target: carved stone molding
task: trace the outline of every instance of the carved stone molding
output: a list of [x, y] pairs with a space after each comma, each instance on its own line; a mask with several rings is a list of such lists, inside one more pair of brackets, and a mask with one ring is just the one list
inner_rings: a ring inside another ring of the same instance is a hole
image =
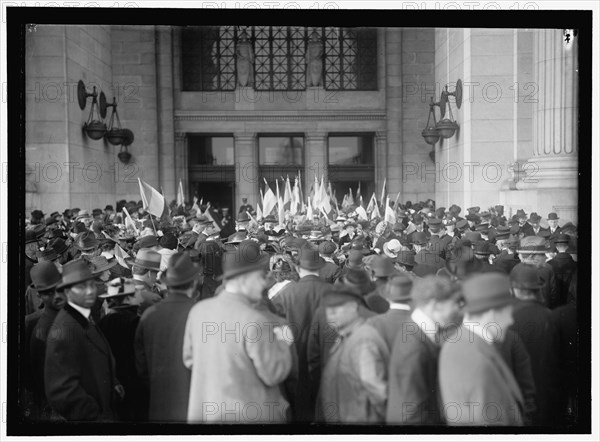
[[175, 121], [308, 121], [321, 120], [344, 121], [385, 120], [387, 114], [383, 111], [276, 111], [264, 111], [262, 112], [254, 111], [175, 111]]

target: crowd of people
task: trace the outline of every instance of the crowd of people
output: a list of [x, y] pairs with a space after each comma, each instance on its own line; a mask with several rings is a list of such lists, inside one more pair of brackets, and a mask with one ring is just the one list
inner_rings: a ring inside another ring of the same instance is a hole
[[377, 217], [367, 221], [351, 204], [331, 216], [286, 213], [284, 223], [271, 215], [258, 217], [246, 200], [235, 217], [207, 205], [172, 205], [170, 216], [160, 219], [146, 212], [141, 202], [125, 201], [93, 211], [69, 209], [47, 215], [35, 209], [27, 222], [25, 236], [25, 269], [20, 302], [25, 325], [21, 343], [20, 407], [26, 420], [39, 422], [321, 423], [416, 425], [476, 425], [549, 426], [574, 424], [577, 420], [578, 346], [577, 299], [577, 228], [571, 223], [562, 224], [555, 212], [542, 216], [520, 210], [513, 216], [505, 216], [503, 207], [437, 207], [432, 200], [395, 205], [393, 223]]

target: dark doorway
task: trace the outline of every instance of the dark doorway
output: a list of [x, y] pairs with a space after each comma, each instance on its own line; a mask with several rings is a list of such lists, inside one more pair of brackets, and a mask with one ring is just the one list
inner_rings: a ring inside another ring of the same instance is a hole
[[192, 191], [199, 201], [203, 198], [203, 204], [210, 202], [213, 207], [220, 209], [225, 207], [229, 208], [230, 213], [235, 213], [234, 202], [234, 183], [230, 182], [192, 182], [191, 187]]

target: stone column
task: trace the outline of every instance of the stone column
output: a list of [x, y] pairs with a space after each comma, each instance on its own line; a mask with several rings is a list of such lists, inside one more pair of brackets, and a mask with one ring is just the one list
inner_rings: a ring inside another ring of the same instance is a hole
[[187, 160], [188, 156], [187, 139], [187, 134], [184, 132], [174, 132], [174, 173], [176, 177], [181, 177], [183, 185], [185, 198], [192, 198], [194, 195], [190, 196], [190, 192], [188, 178], [188, 164]]
[[236, 217], [240, 206], [242, 205], [242, 197], [248, 198], [248, 202], [256, 209], [257, 203], [260, 199], [258, 190], [259, 186], [258, 147], [256, 141], [256, 134], [252, 133], [234, 133], [235, 142], [234, 149], [236, 186], [235, 189], [235, 204], [232, 210]]
[[320, 184], [321, 175], [326, 184], [328, 180], [328, 156], [327, 133], [323, 132], [310, 132], [305, 135], [305, 165], [303, 173], [304, 175], [304, 193], [305, 199], [310, 193], [310, 188], [314, 183], [315, 175]]
[[[375, 139], [375, 153], [374, 157], [375, 167], [375, 187], [376, 197], [379, 198], [381, 194], [377, 192], [382, 186], [387, 173], [387, 133], [384, 131], [377, 131]], [[372, 197], [368, 194], [368, 198]], [[363, 194], [363, 200], [365, 197]]]
[[[561, 29], [541, 29], [534, 32], [534, 78], [539, 90], [533, 112], [533, 156], [522, 166], [525, 176], [517, 185], [517, 189], [528, 190], [537, 190], [552, 196], [553, 200], [547, 210], [560, 212], [562, 206], [572, 220], [576, 215], [577, 197], [578, 157], [577, 121], [578, 117], [578, 80], [577, 39], [567, 48]], [[543, 217], [547, 213], [540, 213]]]
[[388, 148], [384, 172], [384, 176], [379, 178], [380, 182], [376, 182], [376, 189], [380, 189], [383, 184], [383, 179], [387, 179], [386, 192], [395, 196], [398, 192], [402, 192], [402, 163], [403, 159], [402, 120], [403, 93], [402, 88], [402, 28], [387, 28], [386, 33], [385, 55], [386, 61], [386, 92], [387, 134]]

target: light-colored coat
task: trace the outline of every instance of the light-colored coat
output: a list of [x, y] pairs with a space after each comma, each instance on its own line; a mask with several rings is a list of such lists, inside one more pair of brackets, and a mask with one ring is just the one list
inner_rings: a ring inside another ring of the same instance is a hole
[[512, 372], [496, 348], [465, 327], [461, 327], [457, 330], [458, 335], [446, 340], [441, 350], [439, 366], [439, 378], [442, 401], [442, 408], [447, 424], [479, 426], [485, 425], [502, 426], [519, 426], [523, 424], [523, 397]]
[[292, 350], [288, 342], [276, 338], [273, 328], [283, 325], [256, 308], [243, 295], [222, 291], [219, 295], [196, 304], [190, 312], [186, 326], [183, 349], [183, 363], [192, 371], [187, 423], [215, 422], [238, 423], [281, 423], [286, 421], [289, 404], [282, 394], [279, 385], [286, 379], [292, 367]]

